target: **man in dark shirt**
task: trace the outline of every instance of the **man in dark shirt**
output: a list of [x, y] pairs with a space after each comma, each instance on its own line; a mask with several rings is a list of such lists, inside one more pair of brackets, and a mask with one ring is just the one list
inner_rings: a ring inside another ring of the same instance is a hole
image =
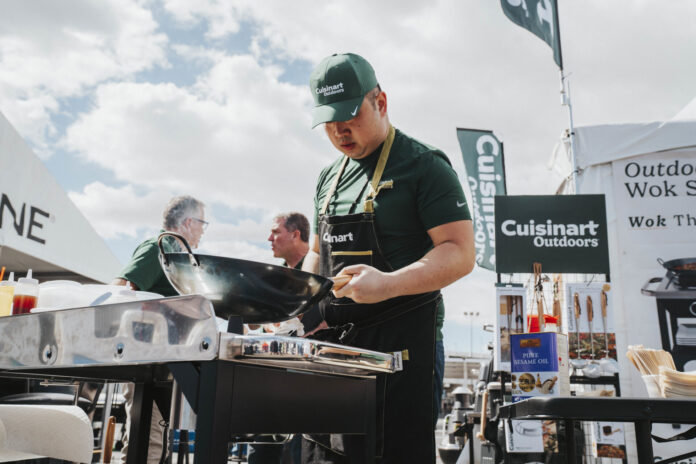
[[[436, 314], [442, 304], [440, 290], [470, 272], [474, 264], [473, 228], [463, 192], [457, 176], [444, 153], [409, 136], [391, 125], [387, 111], [387, 96], [378, 83], [373, 67], [362, 57], [349, 53], [330, 55], [316, 66], [310, 77], [310, 90], [314, 99], [313, 126], [323, 124], [327, 138], [342, 155], [320, 173], [315, 196], [314, 237], [302, 269], [328, 276], [351, 275], [349, 283], [334, 291], [324, 310], [324, 319], [331, 328], [351, 324], [357, 329], [349, 345], [400, 355], [403, 359], [403, 370], [386, 376], [384, 388], [378, 394], [379, 417], [377, 423], [383, 434], [376, 440], [381, 463], [435, 462], [433, 431], [433, 372]], [[303, 460], [307, 463], [359, 463], [361, 450], [352, 436], [339, 437], [311, 436], [303, 444]]]
[[300, 269], [302, 265], [304, 258], [309, 249], [309, 223], [306, 217], [300, 213], [296, 212], [292, 212], [278, 215], [273, 219], [271, 230], [268, 240], [270, 242], [274, 257], [280, 258], [285, 260], [285, 265], [292, 268]]

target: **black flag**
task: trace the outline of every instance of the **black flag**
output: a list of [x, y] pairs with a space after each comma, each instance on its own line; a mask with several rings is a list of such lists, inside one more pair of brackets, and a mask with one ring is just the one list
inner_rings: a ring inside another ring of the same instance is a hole
[[557, 0], [501, 0], [501, 5], [504, 12], [507, 17], [516, 24], [528, 30], [543, 40], [553, 49], [554, 59], [559, 68], [563, 69], [560, 37], [557, 4]]

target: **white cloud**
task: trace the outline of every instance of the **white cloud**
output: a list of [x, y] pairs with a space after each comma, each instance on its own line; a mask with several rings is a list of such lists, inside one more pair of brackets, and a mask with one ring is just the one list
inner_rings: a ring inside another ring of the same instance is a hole
[[206, 37], [217, 39], [239, 32], [240, 27], [237, 9], [233, 3], [217, 0], [192, 2], [187, 0], [163, 0], [164, 9], [171, 14], [174, 19], [184, 27], [193, 27], [197, 25], [202, 21], [207, 22], [208, 25], [206, 33]]
[[70, 192], [69, 196], [101, 236], [107, 239], [113, 239], [123, 235], [134, 238], [142, 236], [143, 229], [147, 234], [153, 234], [162, 227], [162, 212], [169, 199], [173, 196], [169, 191], [160, 190], [141, 195], [137, 193], [132, 186], [114, 187], [106, 185], [100, 182], [95, 182], [86, 186], [82, 192]]
[[[329, 53], [351, 51], [362, 54], [374, 64], [379, 78], [390, 96], [392, 119], [402, 128], [448, 152], [458, 170], [462, 170], [453, 126], [493, 129], [504, 136], [511, 193], [552, 193], [560, 181], [543, 166], [569, 118], [566, 109], [560, 106], [558, 73], [549, 47], [527, 31], [513, 24], [503, 15], [498, 2], [368, 2], [317, 2], [299, 0], [291, 2], [251, 1], [235, 3], [240, 16], [253, 18], [258, 27], [254, 48], [261, 59], [270, 55], [317, 61]], [[571, 72], [575, 125], [665, 119], [674, 114], [696, 94], [693, 84], [696, 65], [695, 31], [691, 22], [696, 15], [696, 4], [688, 0], [670, 2], [646, 1], [623, 4], [595, 0], [560, 5], [560, 19], [566, 71]], [[540, 183], [540, 177], [552, 176]]]
[[85, 159], [113, 171], [118, 179], [148, 188], [190, 193], [208, 201], [221, 203], [231, 208], [240, 207], [258, 209], [261, 215], [271, 211], [298, 209], [310, 215], [314, 184], [319, 171], [327, 162], [328, 142], [310, 131], [309, 96], [305, 89], [278, 82], [276, 68], [262, 68], [249, 56], [220, 56], [207, 74], [203, 75], [192, 88], [183, 88], [170, 84], [109, 83], [98, 87], [93, 111], [84, 114], [68, 129], [64, 145]]
[[166, 65], [165, 51], [166, 37], [158, 33], [151, 12], [142, 6], [141, 2], [112, 0], [96, 2], [77, 0], [60, 2], [15, 0], [3, 2], [0, 24], [0, 108], [22, 134], [29, 137], [43, 156], [50, 155], [49, 137], [56, 131], [51, 115], [59, 111], [61, 98], [82, 96], [89, 87], [112, 78], [122, 79], [155, 65]]

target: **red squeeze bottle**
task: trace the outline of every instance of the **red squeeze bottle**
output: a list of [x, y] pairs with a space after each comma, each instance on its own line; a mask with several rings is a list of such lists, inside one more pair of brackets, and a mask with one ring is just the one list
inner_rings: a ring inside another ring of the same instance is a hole
[[14, 315], [27, 314], [36, 306], [39, 289], [39, 284], [38, 280], [32, 278], [32, 271], [30, 268], [26, 277], [18, 279], [14, 294], [12, 313]]

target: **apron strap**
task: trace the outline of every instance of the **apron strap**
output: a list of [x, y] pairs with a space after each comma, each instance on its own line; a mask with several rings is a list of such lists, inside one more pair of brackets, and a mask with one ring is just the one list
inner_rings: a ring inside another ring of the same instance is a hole
[[[373, 201], [382, 187], [389, 188], [393, 186], [391, 182], [380, 185], [380, 181], [386, 165], [387, 161], [395, 135], [395, 128], [390, 124], [387, 137], [384, 142], [370, 186], [370, 190], [364, 202], [364, 211], [370, 213], [374, 212]], [[340, 168], [333, 180], [330, 188], [325, 198], [321, 209], [319, 215], [325, 214], [331, 199], [335, 192], [340, 178], [344, 170], [349, 157], [344, 155]]]
[[385, 141], [370, 184], [370, 190], [364, 202], [364, 212], [373, 213], [374, 211], [373, 201], [376, 197], [382, 187], [392, 187], [392, 183], [379, 185], [388, 159], [395, 135], [395, 131], [394, 126], [390, 125], [387, 137]]
[[322, 207], [319, 213], [321, 215], [325, 214], [331, 199], [337, 187], [340, 177], [344, 170], [348, 160], [348, 156], [344, 155], [341, 165], [338, 171], [333, 180], [329, 190], [326, 196]]

